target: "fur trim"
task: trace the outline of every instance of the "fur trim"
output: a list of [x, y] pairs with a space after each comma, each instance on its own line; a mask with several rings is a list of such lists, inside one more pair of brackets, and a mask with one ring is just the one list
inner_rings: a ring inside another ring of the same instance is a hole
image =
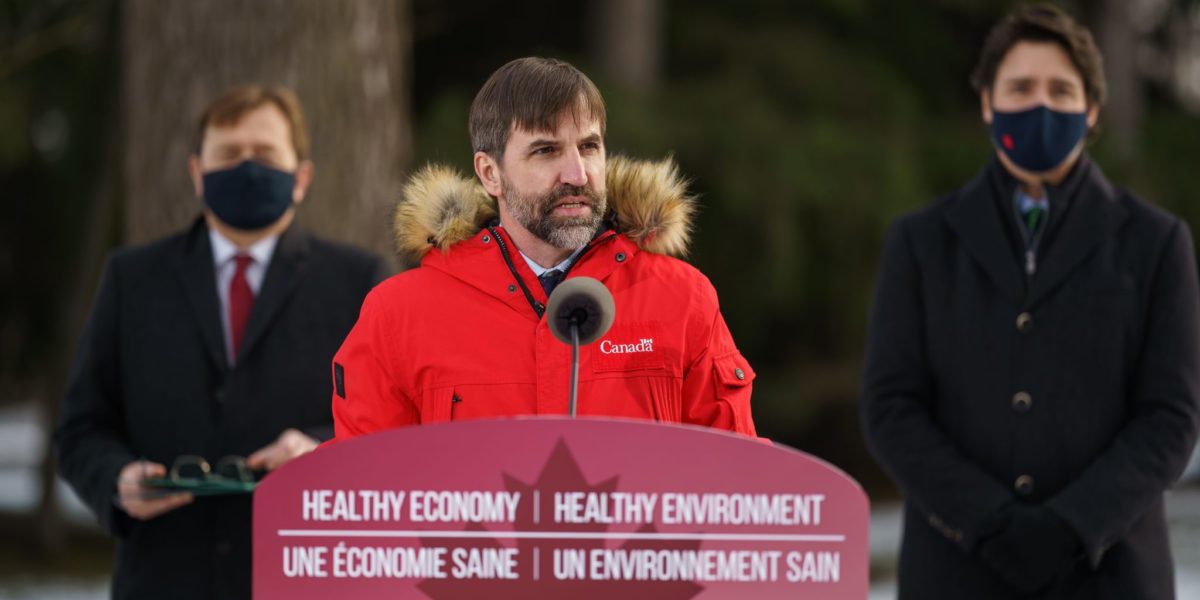
[[496, 216], [496, 204], [476, 181], [464, 178], [458, 171], [446, 166], [426, 165], [406, 182], [394, 213], [393, 225], [397, 252], [404, 258], [416, 262], [435, 246], [444, 252], [453, 244], [470, 238]]
[[692, 222], [697, 210], [696, 198], [687, 192], [688, 182], [680, 177], [677, 165], [671, 157], [656, 161], [639, 161], [617, 156], [607, 161], [606, 176], [607, 193], [611, 209], [616, 212], [620, 230], [645, 251], [674, 256], [686, 256], [692, 231]]
[[[619, 229], [645, 251], [676, 256], [686, 255], [692, 231], [692, 221], [697, 210], [696, 198], [688, 193], [686, 180], [680, 177], [676, 163], [669, 157], [656, 161], [641, 161], [615, 156], [607, 160], [606, 183], [610, 210], [615, 211]], [[497, 215], [496, 203], [476, 180], [466, 178], [452, 168], [427, 164], [406, 182], [394, 214], [394, 231], [397, 251], [405, 259], [416, 262], [435, 246], [444, 252], [454, 244], [472, 237]]]

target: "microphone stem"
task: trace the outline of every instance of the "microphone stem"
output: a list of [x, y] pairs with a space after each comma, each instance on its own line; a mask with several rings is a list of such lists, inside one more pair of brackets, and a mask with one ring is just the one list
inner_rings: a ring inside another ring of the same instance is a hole
[[573, 419], [576, 415], [578, 384], [579, 362], [579, 326], [573, 322], [570, 327], [572, 343], [572, 367], [570, 384], [569, 407], [569, 417]]

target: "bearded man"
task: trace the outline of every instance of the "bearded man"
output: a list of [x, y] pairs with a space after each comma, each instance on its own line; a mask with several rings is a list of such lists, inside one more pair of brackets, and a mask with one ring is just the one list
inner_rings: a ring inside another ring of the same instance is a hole
[[394, 221], [398, 249], [421, 266], [386, 280], [365, 299], [358, 321], [334, 359], [333, 415], [338, 440], [399, 426], [501, 416], [566, 414], [572, 350], [553, 337], [544, 314], [549, 292], [565, 278], [585, 276], [601, 280], [614, 296], [617, 320], [607, 334], [580, 353], [579, 415], [644, 418], [661, 422], [699, 424], [754, 436], [749, 400], [754, 372], [739, 352], [719, 310], [715, 289], [697, 269], [674, 257], [686, 251], [695, 204], [671, 161], [649, 163], [605, 158], [606, 109], [597, 87], [577, 68], [552, 58], [521, 58], [504, 65], [489, 78], [473, 101], [469, 122], [479, 185], [443, 167], [430, 166], [414, 176], [406, 187]]

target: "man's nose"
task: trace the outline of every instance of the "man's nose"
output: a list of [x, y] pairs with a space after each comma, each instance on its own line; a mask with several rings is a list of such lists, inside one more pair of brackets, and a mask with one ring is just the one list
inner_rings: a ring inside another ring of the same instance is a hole
[[582, 187], [588, 183], [588, 177], [583, 158], [576, 148], [565, 153], [560, 168], [560, 179], [562, 183], [575, 186]]
[[1052, 108], [1056, 106], [1056, 101], [1051, 92], [1049, 84], [1036, 85], [1032, 98], [1033, 102], [1032, 106], [1043, 106]]

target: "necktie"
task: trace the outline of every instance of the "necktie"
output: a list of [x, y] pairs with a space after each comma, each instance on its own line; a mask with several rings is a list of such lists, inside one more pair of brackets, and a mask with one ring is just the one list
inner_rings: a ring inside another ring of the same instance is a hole
[[1025, 223], [1027, 227], [1027, 231], [1031, 234], [1037, 231], [1037, 229], [1047, 210], [1040, 205], [1034, 204], [1025, 214]]
[[236, 361], [255, 298], [246, 277], [246, 270], [253, 261], [252, 256], [240, 254], [235, 257], [236, 263], [236, 270], [229, 286], [229, 319], [233, 356], [235, 363]]
[[550, 269], [538, 277], [539, 281], [548, 297], [553, 290], [563, 279], [565, 275], [563, 272], [557, 269]]

